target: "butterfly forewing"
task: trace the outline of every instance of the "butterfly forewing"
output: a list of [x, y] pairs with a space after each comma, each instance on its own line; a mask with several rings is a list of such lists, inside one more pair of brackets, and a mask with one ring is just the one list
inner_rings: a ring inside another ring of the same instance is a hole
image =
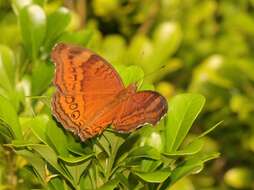
[[82, 113], [84, 113], [84, 102], [82, 101], [82, 97], [81, 95], [77, 96], [62, 95], [59, 91], [55, 92], [55, 93], [52, 98], [52, 102], [51, 104], [53, 113], [57, 120], [66, 128], [70, 130], [76, 134], [79, 134], [80, 128], [85, 122], [85, 118], [83, 117]]
[[82, 94], [86, 95], [87, 94], [116, 94], [124, 88], [123, 82], [118, 74], [112, 66], [105, 60], [88, 49], [73, 45], [69, 45], [61, 43], [54, 47], [51, 55], [52, 59], [56, 66], [55, 76], [54, 83], [58, 90], [64, 94], [73, 95]]
[[[92, 120], [95, 115], [108, 104], [113, 101], [115, 97], [120, 91], [124, 89], [124, 86], [118, 74], [111, 65], [102, 58], [88, 50], [80, 47], [61, 43], [56, 46], [52, 52], [52, 59], [56, 66], [54, 83], [57, 88], [57, 92], [52, 99], [52, 110], [58, 121], [62, 123], [64, 127], [73, 131], [79, 134], [85, 128], [93, 128], [86, 123], [91, 120]], [[87, 137], [88, 138], [95, 135], [94, 134]], [[108, 120], [112, 122], [112, 118]], [[76, 118], [78, 114], [79, 118]], [[87, 134], [83, 135], [79, 135], [86, 136]], [[107, 122], [103, 122], [106, 123], [111, 124]]]

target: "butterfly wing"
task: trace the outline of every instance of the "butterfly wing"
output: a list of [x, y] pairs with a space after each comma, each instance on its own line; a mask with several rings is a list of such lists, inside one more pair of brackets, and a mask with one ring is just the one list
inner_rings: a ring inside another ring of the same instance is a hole
[[120, 105], [115, 105], [109, 104], [100, 110], [91, 117], [87, 117], [86, 113], [86, 109], [84, 101], [83, 102], [84, 97], [83, 95], [71, 96], [62, 95], [58, 90], [53, 96], [51, 104], [52, 108], [53, 114], [58, 121], [67, 129], [71, 131], [76, 135], [77, 135], [84, 141], [87, 139], [97, 135], [101, 133], [108, 125], [112, 123], [118, 109]]
[[77, 135], [80, 131], [80, 127], [83, 126], [85, 121], [82, 117], [82, 113], [84, 113], [84, 107], [82, 99], [82, 95], [76, 96], [66, 96], [61, 94], [60, 92], [56, 91], [53, 96], [52, 98], [51, 105], [52, 111], [54, 116], [64, 127], [73, 132]]
[[165, 98], [158, 93], [153, 91], [142, 91], [136, 93], [132, 95], [127, 99], [121, 103], [121, 108], [116, 118], [113, 122], [113, 126], [117, 131], [124, 132], [128, 132], [133, 130], [143, 125], [148, 123], [154, 125], [165, 115], [168, 109], [167, 102]]
[[[84, 136], [83, 139], [92, 137], [101, 131], [106, 126], [102, 126], [95, 128], [94, 125], [90, 125], [91, 121], [94, 121], [94, 117], [105, 107], [114, 100], [114, 99], [119, 92], [125, 88], [120, 77], [113, 67], [109, 63], [99, 56], [87, 49], [72, 45], [60, 43], [53, 49], [51, 57], [56, 67], [54, 82], [57, 90], [52, 99], [52, 110], [58, 121], [62, 123], [64, 127], [71, 130], [75, 133], [82, 133], [83, 130], [85, 134], [79, 134], [80, 136]], [[113, 116], [112, 113], [103, 124], [106, 125], [112, 122]]]
[[89, 50], [78, 46], [61, 43], [58, 43], [54, 48], [52, 52], [51, 57], [53, 61], [56, 66], [55, 78], [54, 79], [54, 84], [61, 93], [66, 94], [70, 94], [74, 95], [79, 94], [95, 93], [106, 94], [116, 94], [124, 88], [123, 82], [118, 74], [115, 70], [106, 60]]

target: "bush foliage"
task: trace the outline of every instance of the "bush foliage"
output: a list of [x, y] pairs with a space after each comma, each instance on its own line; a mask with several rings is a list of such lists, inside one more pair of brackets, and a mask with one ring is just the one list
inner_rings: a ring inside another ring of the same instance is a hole
[[[194, 189], [230, 189], [231, 187], [239, 189], [253, 189], [254, 164], [252, 157], [254, 148], [253, 119], [253, 76], [254, 71], [252, 51], [253, 47], [254, 23], [253, 16], [254, 0], [226, 1], [213, 0], [204, 1], [192, 0], [147, 0], [141, 1], [115, 0], [69, 1], [51, 0], [14, 0], [10, 1], [0, 0], [0, 123], [1, 158], [0, 171], [1, 189], [91, 189]], [[130, 134], [118, 134], [108, 128], [102, 135], [83, 143], [64, 129], [53, 119], [50, 108], [50, 98], [54, 91], [52, 80], [54, 73], [54, 66], [49, 58], [52, 47], [58, 42], [78, 44], [89, 48], [106, 58], [118, 71], [126, 85], [136, 81], [140, 81], [140, 89], [151, 89], [159, 91], [168, 99], [169, 111], [166, 117], [154, 128], [146, 126]], [[201, 172], [205, 162], [218, 157], [218, 151], [223, 155], [212, 162]], [[207, 136], [222, 119], [223, 121], [215, 131]], [[187, 135], [193, 123], [192, 133]], [[200, 112], [201, 116], [194, 122]], [[185, 177], [193, 173], [197, 175]], [[206, 99], [206, 103], [202, 111]]]

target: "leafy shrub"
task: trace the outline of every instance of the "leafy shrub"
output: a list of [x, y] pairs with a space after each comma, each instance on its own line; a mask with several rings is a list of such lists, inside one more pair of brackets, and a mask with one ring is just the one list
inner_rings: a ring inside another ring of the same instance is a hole
[[[0, 91], [1, 97], [0, 112], [3, 153], [9, 152], [12, 162], [17, 163], [14, 172], [7, 174], [13, 177], [17, 174], [18, 178], [25, 180], [24, 188], [69, 189], [113, 189], [117, 187], [123, 189], [166, 189], [183, 177], [191, 173], [197, 173], [202, 170], [204, 162], [217, 157], [216, 151], [206, 151], [203, 147], [207, 132], [197, 136], [185, 138], [197, 116], [200, 112], [204, 104], [204, 97], [197, 94], [182, 94], [172, 98], [173, 91], [168, 93], [170, 111], [165, 119], [155, 128], [145, 127], [129, 135], [117, 134], [108, 128], [103, 135], [83, 143], [64, 130], [52, 119], [49, 104], [49, 98], [55, 89], [51, 86], [54, 68], [48, 57], [53, 45], [59, 41], [79, 44], [90, 48], [107, 58], [116, 68], [126, 84], [145, 78], [140, 89], [154, 89], [152, 83], [174, 74], [183, 69], [184, 73], [188, 73], [188, 69], [210, 52], [204, 52], [193, 59], [189, 52], [189, 44], [197, 39], [195, 33], [199, 24], [211, 16], [215, 10], [213, 1], [199, 5], [200, 10], [206, 8], [200, 20], [197, 18], [195, 25], [191, 26], [168, 20], [167, 8], [173, 9], [180, 6], [176, 3], [165, 5], [160, 13], [155, 2], [150, 1], [137, 12], [133, 9], [128, 12], [119, 13], [119, 6], [125, 6], [113, 1], [102, 12], [97, 5], [103, 1], [93, 1], [92, 6], [95, 14], [102, 23], [108, 23], [107, 19], [117, 20], [121, 33], [103, 36], [99, 29], [101, 25], [96, 26], [93, 20], [87, 22], [86, 27], [76, 31], [78, 23], [76, 14], [65, 8], [42, 0], [32, 0], [26, 1], [12, 0], [12, 6], [16, 16], [10, 11], [10, 4], [4, 4], [4, 18], [0, 24], [4, 30], [0, 42], [4, 44], [0, 48]], [[154, 24], [141, 25], [147, 18], [147, 13], [154, 20]], [[161, 15], [159, 19], [148, 11], [151, 4], [155, 7], [154, 13]], [[165, 82], [161, 89], [163, 93], [169, 89], [171, 84]], [[14, 187], [19, 185], [17, 179], [11, 183], [5, 178], [5, 182]], [[196, 83], [193, 79], [191, 90], [198, 91]], [[194, 53], [203, 48], [202, 44], [194, 49]], [[191, 27], [193, 33], [182, 33]], [[124, 21], [131, 15], [130, 24]], [[134, 6], [140, 7], [143, 3], [137, 2]], [[179, 79], [176, 85], [181, 85], [183, 79]], [[134, 29], [140, 32], [133, 36]], [[177, 58], [184, 57], [184, 61]], [[136, 29], [137, 24], [142, 26]]]

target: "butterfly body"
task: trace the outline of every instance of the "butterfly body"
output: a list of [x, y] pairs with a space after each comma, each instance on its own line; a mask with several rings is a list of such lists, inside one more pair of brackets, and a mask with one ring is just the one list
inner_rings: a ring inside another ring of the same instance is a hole
[[52, 99], [52, 111], [57, 120], [66, 128], [72, 131], [82, 139], [83, 141], [99, 134], [109, 125], [112, 124], [114, 129], [123, 132], [129, 132], [146, 123], [156, 124], [167, 111], [167, 103], [164, 97], [153, 91], [145, 91], [137, 92], [137, 88], [136, 84], [132, 84], [125, 88], [119, 75], [108, 62], [94, 53], [87, 49], [76, 46], [60, 43], [52, 50], [52, 59], [56, 67], [54, 83], [57, 89]]

